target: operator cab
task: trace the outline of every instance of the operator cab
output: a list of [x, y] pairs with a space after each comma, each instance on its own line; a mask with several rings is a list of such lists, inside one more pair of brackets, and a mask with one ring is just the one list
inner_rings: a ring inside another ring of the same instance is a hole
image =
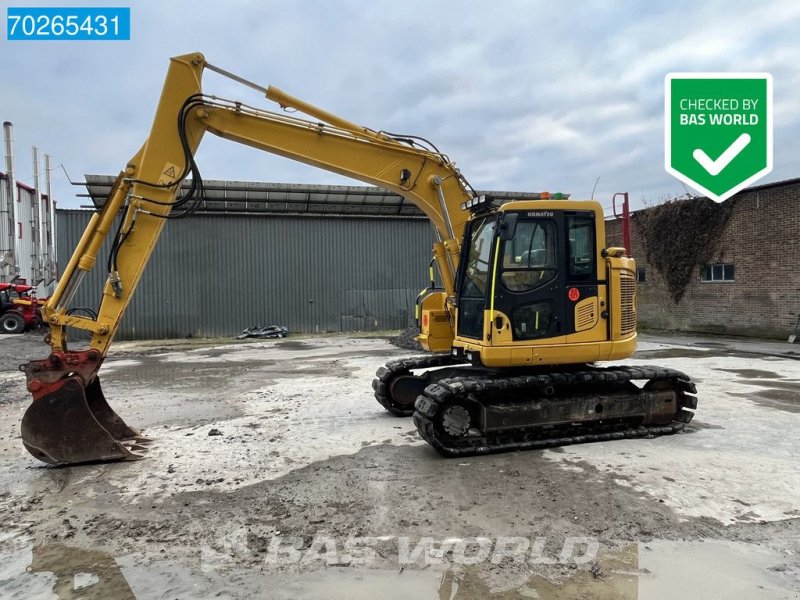
[[474, 216], [466, 227], [456, 280], [457, 309], [455, 327], [456, 335], [451, 354], [458, 356], [465, 355], [472, 362], [486, 366], [513, 363], [521, 365], [575, 362], [575, 356], [547, 355], [546, 347], [568, 344], [586, 343], [586, 352], [581, 354], [581, 360], [589, 361], [605, 359], [597, 355], [598, 342], [610, 341], [607, 273], [609, 264], [604, 252], [605, 233], [602, 209], [596, 202], [544, 200], [512, 203]]
[[574, 311], [567, 309], [578, 300], [597, 296], [598, 277], [595, 232], [595, 212], [549, 209], [491, 213], [473, 220], [468, 227], [457, 283], [459, 301], [457, 333], [459, 337], [483, 339], [486, 312], [500, 313], [508, 318], [513, 341], [530, 340], [560, 336], [576, 332]]

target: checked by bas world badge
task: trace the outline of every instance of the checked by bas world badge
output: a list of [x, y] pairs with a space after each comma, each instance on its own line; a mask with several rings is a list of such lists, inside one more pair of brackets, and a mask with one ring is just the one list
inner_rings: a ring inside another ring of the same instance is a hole
[[772, 77], [766, 73], [669, 73], [665, 79], [665, 165], [666, 171], [719, 203], [769, 173], [772, 169]]

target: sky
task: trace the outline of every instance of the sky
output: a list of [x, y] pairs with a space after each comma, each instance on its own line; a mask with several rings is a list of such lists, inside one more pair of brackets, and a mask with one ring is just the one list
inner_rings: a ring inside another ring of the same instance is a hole
[[[0, 40], [0, 120], [14, 122], [18, 178], [32, 182], [31, 145], [52, 156], [54, 193], [60, 207], [75, 207], [88, 202], [66, 178], [81, 182], [85, 173], [117, 174], [146, 139], [170, 56], [199, 51], [212, 63], [265, 86], [271, 84], [331, 112], [374, 129], [419, 135], [432, 141], [453, 159], [476, 190], [568, 192], [575, 198], [595, 198], [608, 207], [614, 192], [629, 192], [634, 208], [692, 192], [664, 170], [664, 76], [675, 71], [767, 71], [774, 77], [774, 171], [759, 183], [799, 177], [800, 169], [800, 2], [673, 1], [669, 2], [401, 1], [143, 0], [94, 2], [83, 0], [11, 1], [8, 6], [131, 6], [131, 40], [118, 42], [57, 42]], [[206, 135], [196, 158], [205, 179], [354, 185], [358, 182]], [[272, 109], [276, 107], [253, 91], [208, 72], [203, 91]]]

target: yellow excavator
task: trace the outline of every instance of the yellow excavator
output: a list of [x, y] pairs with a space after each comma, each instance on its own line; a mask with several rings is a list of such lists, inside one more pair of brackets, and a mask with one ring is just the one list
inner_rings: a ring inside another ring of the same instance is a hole
[[[347, 121], [272, 87], [263, 87], [213, 65], [199, 53], [172, 57], [149, 137], [120, 174], [102, 208], [93, 215], [42, 314], [49, 327], [50, 356], [21, 365], [33, 400], [22, 420], [23, 445], [39, 460], [56, 465], [142, 458], [149, 442], [112, 411], [102, 392], [98, 372], [166, 221], [191, 215], [204, 200], [204, 185], [194, 156], [205, 132], [391, 190], [418, 206], [430, 220], [436, 232], [432, 261], [437, 267], [441, 288], [433, 284], [419, 297], [419, 342], [430, 354], [389, 363], [378, 370], [373, 386], [377, 400], [394, 415], [412, 416], [421, 436], [444, 455], [453, 456], [673, 433], [692, 420], [696, 388], [684, 373], [657, 367], [597, 367], [591, 363], [628, 358], [634, 353], [637, 339], [635, 265], [622, 248], [606, 247], [603, 211], [598, 203], [542, 193], [538, 200], [508, 202], [499, 206], [489, 197], [479, 196], [447, 156], [424, 138], [373, 130]], [[269, 111], [203, 93], [200, 79], [206, 69], [258, 90], [290, 114]], [[105, 265], [108, 274], [97, 313], [81, 314], [70, 305], [85, 274], [94, 269], [101, 246], [109, 235], [112, 241]], [[67, 349], [68, 327], [90, 332], [88, 348]]]

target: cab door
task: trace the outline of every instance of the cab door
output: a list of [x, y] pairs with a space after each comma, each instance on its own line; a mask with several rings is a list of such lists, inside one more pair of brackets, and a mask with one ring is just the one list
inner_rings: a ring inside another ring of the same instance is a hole
[[458, 279], [456, 283], [458, 297], [457, 336], [479, 340], [483, 338], [485, 310], [489, 309], [492, 273], [491, 268], [494, 246], [496, 245], [495, 236], [497, 215], [490, 215], [472, 222], [468, 226], [466, 238], [467, 242], [462, 249]]
[[605, 306], [605, 282], [598, 278], [597, 258], [598, 256], [596, 215], [590, 211], [564, 211], [564, 220], [566, 236], [566, 291], [565, 334], [582, 334], [566, 340], [577, 342], [599, 341], [606, 339], [607, 333], [602, 316]]
[[504, 314], [509, 320], [513, 341], [537, 340], [562, 336], [567, 330], [565, 311], [566, 296], [565, 291], [566, 281], [565, 277], [566, 237], [564, 233], [564, 218], [561, 211], [533, 211], [519, 213], [513, 238], [500, 242], [494, 288], [494, 309]]

